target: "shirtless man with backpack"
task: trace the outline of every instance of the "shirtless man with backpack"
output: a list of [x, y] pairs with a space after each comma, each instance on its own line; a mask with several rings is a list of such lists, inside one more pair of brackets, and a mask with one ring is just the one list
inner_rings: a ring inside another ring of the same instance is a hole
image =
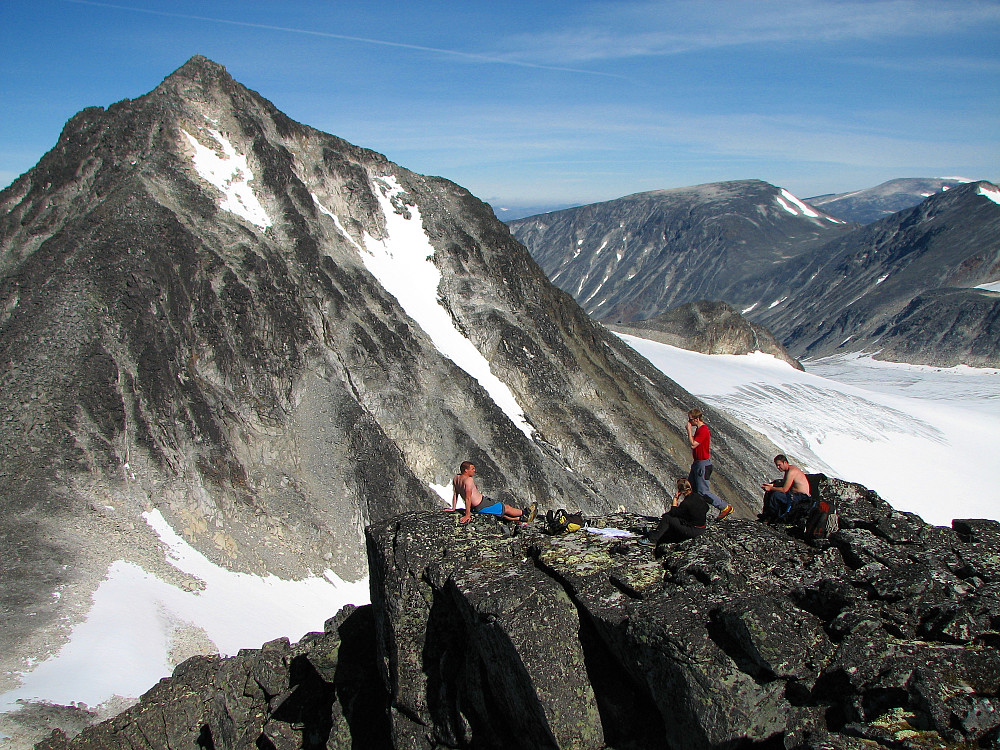
[[765, 504], [762, 515], [766, 518], [780, 518], [788, 514], [792, 508], [805, 504], [811, 500], [811, 492], [808, 479], [803, 471], [798, 467], [789, 463], [787, 457], [783, 454], [778, 454], [774, 459], [774, 465], [780, 471], [785, 472], [780, 485], [776, 482], [761, 484], [761, 488], [765, 490]]

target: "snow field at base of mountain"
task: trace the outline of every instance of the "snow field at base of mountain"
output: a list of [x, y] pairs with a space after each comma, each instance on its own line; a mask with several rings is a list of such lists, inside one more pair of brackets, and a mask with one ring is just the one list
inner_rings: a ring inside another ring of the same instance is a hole
[[[949, 526], [954, 518], [1000, 518], [1000, 465], [995, 446], [1000, 444], [1000, 369], [944, 368], [888, 363], [857, 354], [803, 363], [808, 371], [802, 372], [760, 351], [749, 355], [705, 355], [626, 335], [620, 336], [682, 387], [765, 435], [804, 470], [822, 472], [859, 483], [875, 491], [897, 509], [916, 513], [931, 524]], [[763, 465], [759, 479], [766, 481], [776, 477], [773, 466]], [[725, 473], [726, 467], [719, 463], [714, 470]]]
[[22, 676], [21, 686], [0, 696], [0, 711], [17, 710], [19, 700], [40, 701], [64, 705], [82, 703], [92, 708], [119, 696], [133, 700], [171, 672], [174, 665], [188, 655], [216, 651], [228, 656], [286, 635], [293, 643], [310, 631], [322, 631], [324, 622], [347, 604], [363, 605], [370, 601], [368, 578], [346, 583], [330, 571], [298, 581], [231, 572], [211, 562], [176, 533], [156, 509], [143, 515], [167, 549], [167, 561], [202, 584], [199, 590], [188, 591], [165, 582], [132, 563], [119, 560], [109, 567], [105, 578], [93, 595], [93, 604], [85, 620], [74, 627], [67, 642], [59, 652]]

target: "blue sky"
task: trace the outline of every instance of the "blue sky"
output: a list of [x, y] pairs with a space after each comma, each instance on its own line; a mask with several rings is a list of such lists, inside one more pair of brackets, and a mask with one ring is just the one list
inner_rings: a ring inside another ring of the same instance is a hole
[[205, 54], [294, 119], [380, 152], [410, 170], [447, 177], [496, 205], [586, 203], [648, 190], [758, 177], [791, 190], [800, 197], [865, 188], [896, 177], [959, 176], [996, 181], [1000, 175], [1000, 0], [830, 0], [651, 2], [422, 0], [418, 2], [207, 0], [0, 0], [0, 184], [7, 185], [53, 146], [66, 119], [85, 107], [143, 95], [194, 54]]

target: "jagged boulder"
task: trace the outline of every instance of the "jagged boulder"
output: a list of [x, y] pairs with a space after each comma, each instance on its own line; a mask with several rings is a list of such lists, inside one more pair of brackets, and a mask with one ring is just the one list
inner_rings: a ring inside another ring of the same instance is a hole
[[[806, 748], [993, 747], [1000, 741], [1000, 523], [976, 520], [955, 521], [951, 529], [926, 525], [914, 514], [899, 513], [862, 486], [828, 478], [819, 491], [841, 505], [841, 529], [826, 540], [807, 540], [797, 527], [734, 519], [713, 523], [699, 538], [652, 549], [638, 540], [658, 519], [624, 512], [590, 519], [591, 529], [553, 537], [539, 524], [516, 528], [479, 515], [463, 527], [455, 514], [415, 511], [367, 528], [373, 603], [293, 647], [282, 641], [226, 661], [195, 658], [147, 694], [140, 705], [68, 742], [54, 735], [41, 748], [200, 747], [587, 748]], [[363, 685], [369, 686], [363, 730], [359, 705]], [[367, 657], [350, 657], [359, 643]], [[344, 634], [348, 623], [355, 625], [351, 642]]]
[[71, 742], [59, 729], [38, 745], [39, 750], [57, 750], [72, 747], [142, 750], [161, 750], [165, 748], [267, 748], [271, 750], [296, 750], [300, 748], [349, 747], [387, 747], [385, 714], [386, 692], [376, 676], [372, 607], [347, 607], [327, 622], [323, 633], [312, 633], [293, 646], [285, 639], [277, 639], [258, 650], [244, 650], [234, 657], [196, 656], [179, 665], [171, 677], [152, 687], [136, 705], [112, 719], [89, 728]]

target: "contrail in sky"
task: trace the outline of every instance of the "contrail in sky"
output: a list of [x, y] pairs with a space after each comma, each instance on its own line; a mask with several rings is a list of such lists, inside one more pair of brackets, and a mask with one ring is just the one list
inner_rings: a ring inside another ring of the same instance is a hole
[[137, 8], [88, 0], [65, 0], [72, 3], [182, 19], [211, 22], [252, 28], [315, 36], [353, 42], [407, 49], [453, 56], [479, 62], [575, 73], [616, 78], [625, 77], [605, 72], [540, 64], [495, 57], [446, 49], [320, 31], [263, 24], [226, 19]]

